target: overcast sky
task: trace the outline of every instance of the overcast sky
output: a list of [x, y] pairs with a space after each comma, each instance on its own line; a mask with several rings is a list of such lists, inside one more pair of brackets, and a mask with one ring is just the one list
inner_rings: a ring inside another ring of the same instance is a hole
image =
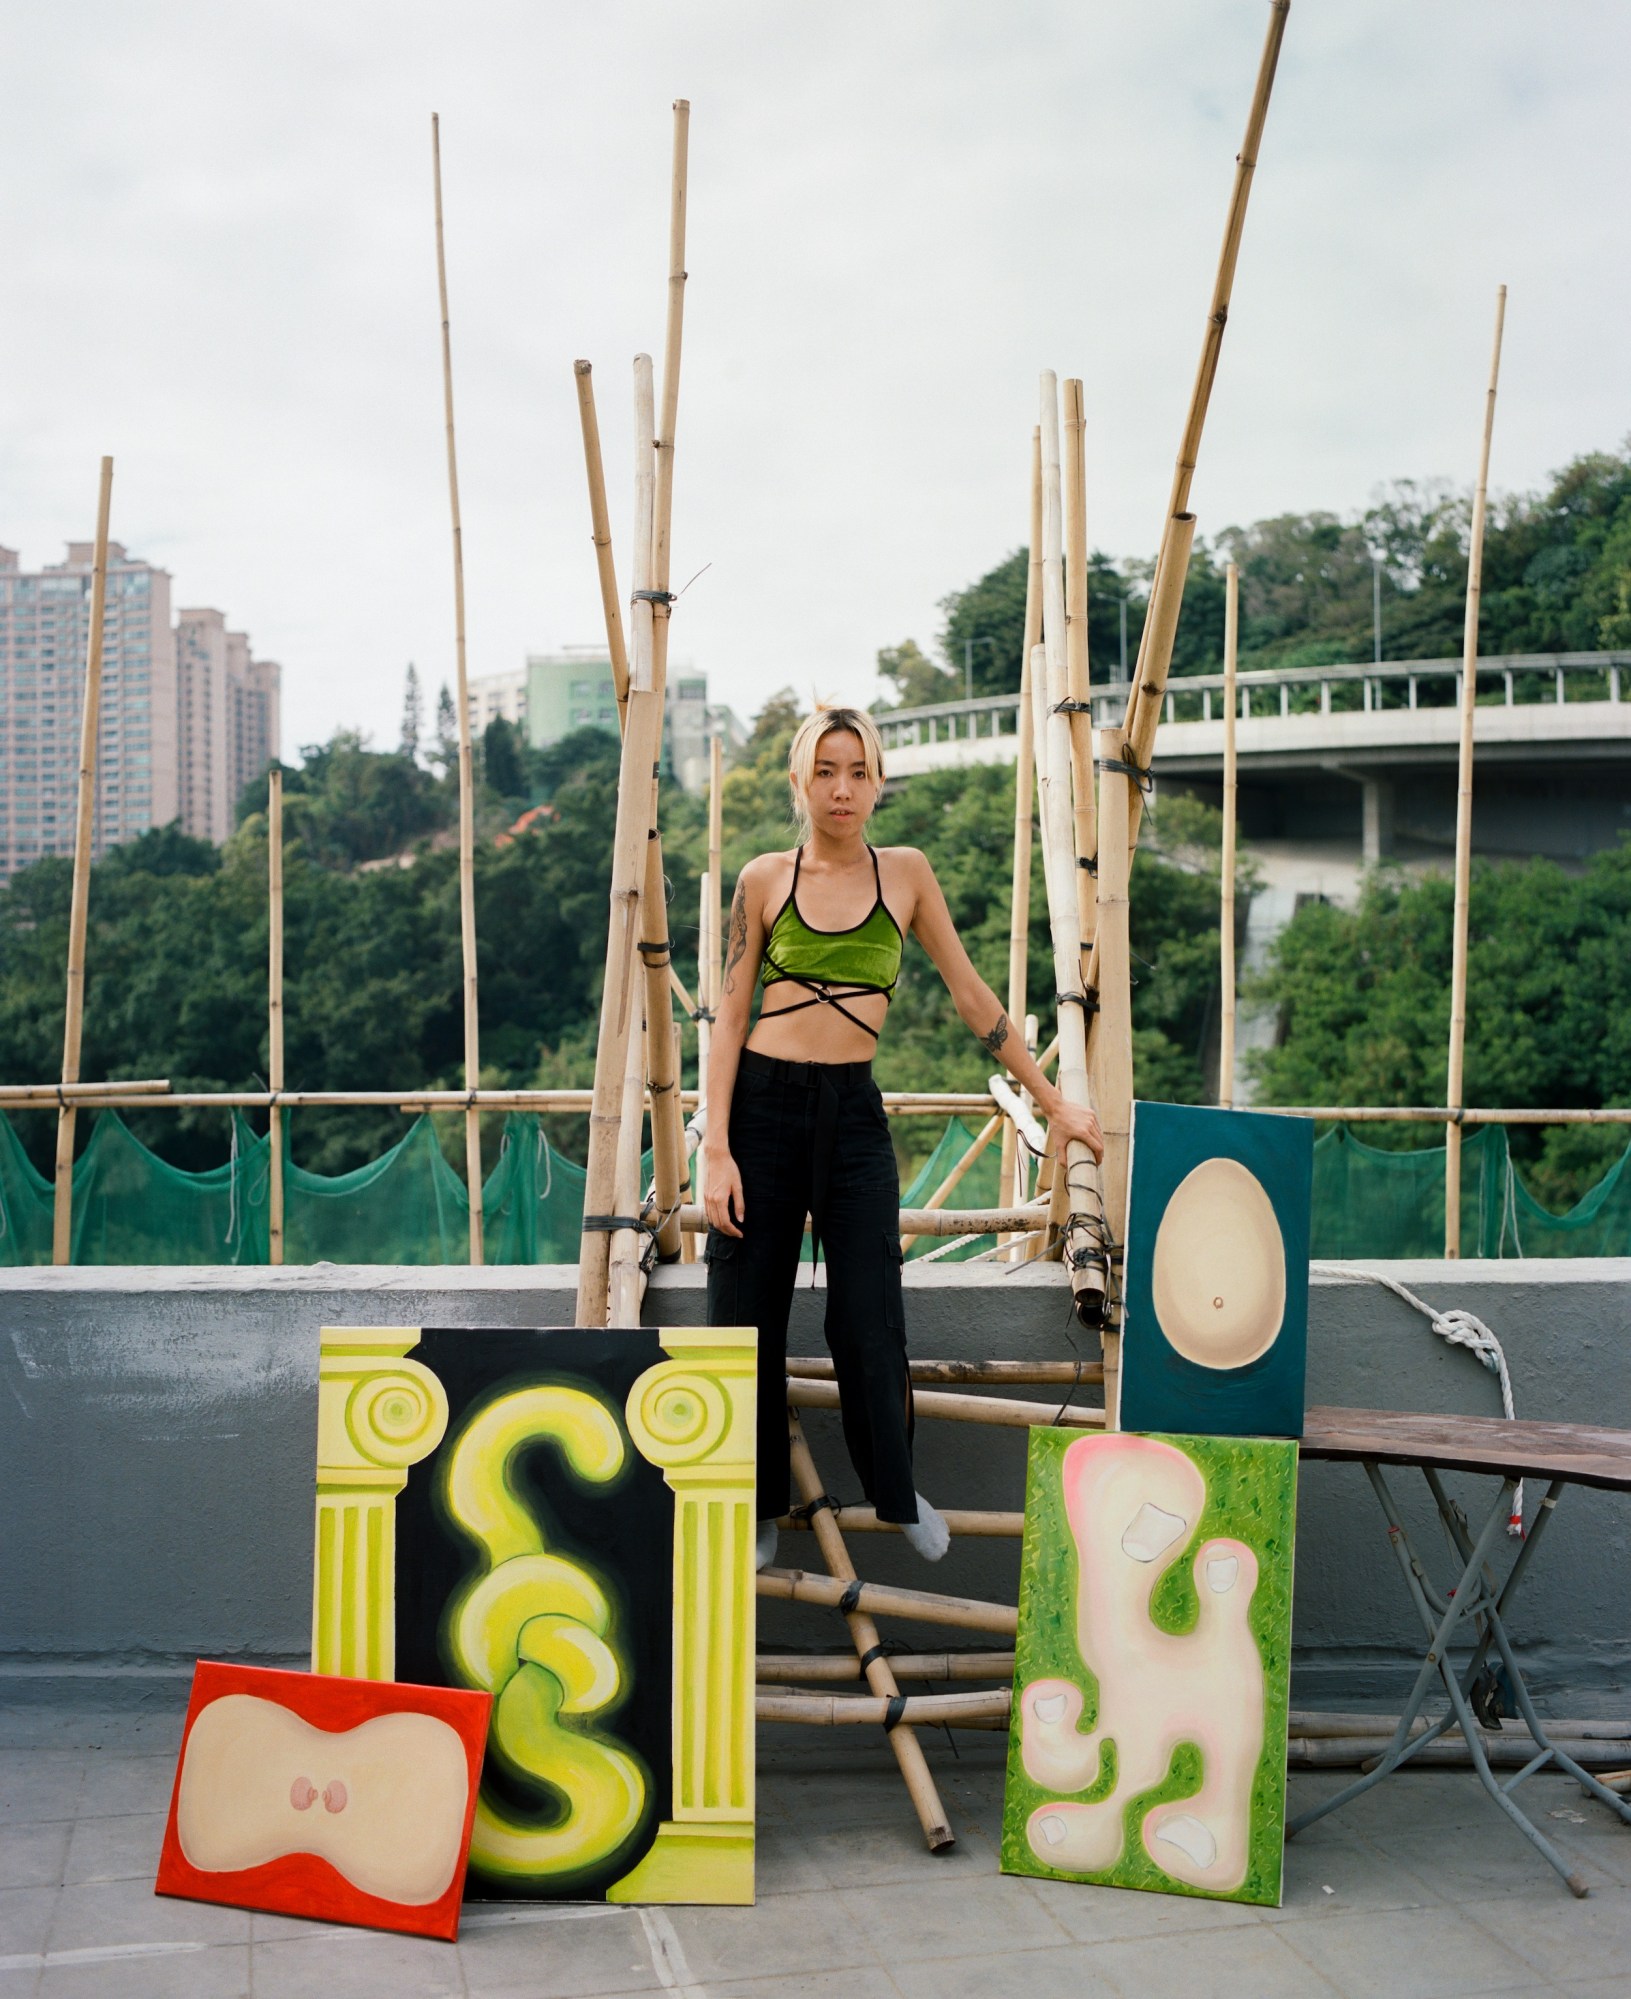
[[[804, 0], [466, 0], [458, 7], [401, 0], [0, 1], [0, 538], [34, 567], [91, 530], [99, 453], [115, 454], [114, 535], [174, 573], [177, 604], [214, 604], [284, 668], [285, 753], [347, 725], [394, 744], [409, 659], [433, 685], [453, 672], [453, 624], [430, 181], [430, 112], [441, 112], [472, 673], [519, 666], [526, 652], [601, 636], [571, 364], [594, 361], [623, 587], [629, 587], [630, 359], [662, 346], [671, 99], [692, 100], [690, 246], [674, 539], [676, 583], [711, 564], [676, 613], [674, 644], [744, 716], [780, 685], [868, 699], [879, 646], [937, 634], [937, 603], [1023, 541], [1029, 431], [1042, 367], [1086, 378], [1091, 540], [1117, 557], [1153, 553], [1212, 280], [1223, 213], [1268, 11], [1262, 0]], [[1496, 283], [1511, 287], [1492, 479], [1512, 491], [1629, 432], [1631, 11], [1615, 0], [1295, 0], [1265, 139], [1194, 502], [1202, 534], [1278, 511], [1357, 508], [1395, 476], [1473, 477]]]

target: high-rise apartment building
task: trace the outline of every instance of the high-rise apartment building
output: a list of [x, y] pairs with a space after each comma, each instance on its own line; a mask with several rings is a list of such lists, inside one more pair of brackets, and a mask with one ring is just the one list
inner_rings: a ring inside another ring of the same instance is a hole
[[526, 732], [528, 669], [524, 668], [470, 677], [467, 682], [470, 733], [475, 741], [479, 741], [488, 724], [495, 719], [503, 719]]
[[[614, 733], [619, 729], [615, 685], [608, 652], [604, 646], [577, 646], [528, 657], [524, 727], [530, 744], [542, 748], [579, 728], [593, 727]], [[731, 712], [708, 702], [706, 676], [679, 662], [671, 662], [666, 683], [663, 770], [686, 791], [702, 791], [707, 781], [709, 734], [721, 734], [735, 747], [745, 738], [740, 724]]]
[[[149, 828], [180, 819], [187, 830], [220, 841], [229, 833], [238, 792], [278, 752], [279, 670], [249, 657], [248, 640], [226, 632], [220, 613], [183, 612], [180, 631], [171, 626], [171, 576], [109, 542], [93, 829], [94, 855]], [[0, 882], [43, 855], [73, 852], [78, 765], [94, 556], [92, 543], [70, 543], [65, 562], [25, 572], [15, 551], [0, 548]]]

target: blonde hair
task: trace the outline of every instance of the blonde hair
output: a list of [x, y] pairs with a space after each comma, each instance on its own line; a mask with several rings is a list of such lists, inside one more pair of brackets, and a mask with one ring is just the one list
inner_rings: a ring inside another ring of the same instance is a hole
[[789, 777], [794, 813], [803, 836], [808, 837], [811, 827], [806, 802], [807, 788], [812, 780], [821, 741], [832, 732], [851, 731], [860, 741], [868, 780], [881, 789], [884, 778], [883, 745], [874, 720], [866, 711], [846, 706], [819, 706], [799, 725], [789, 749]]

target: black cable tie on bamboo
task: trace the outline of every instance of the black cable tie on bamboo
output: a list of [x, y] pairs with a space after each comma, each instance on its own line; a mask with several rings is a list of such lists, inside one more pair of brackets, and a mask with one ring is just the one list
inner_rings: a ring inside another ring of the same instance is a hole
[[841, 1508], [841, 1503], [833, 1495], [822, 1493], [810, 1501], [790, 1509], [789, 1518], [793, 1521], [813, 1521], [814, 1514], [824, 1509], [832, 1511], [836, 1517]]
[[1091, 703], [1067, 698], [1051, 705], [1051, 712], [1055, 714], [1091, 714]]
[[716, 1013], [710, 1008], [700, 1005], [692, 1009], [689, 1017], [695, 1022], [713, 1024], [716, 1019]]
[[1080, 1006], [1089, 1017], [1099, 1009], [1099, 1000], [1096, 987], [1089, 992], [1085, 990], [1080, 993], [1055, 993], [1055, 1003], [1059, 1006], [1070, 1004]]
[[672, 958], [672, 947], [671, 940], [665, 938], [657, 940], [637, 940], [636, 948], [643, 958], [650, 962], [654, 960], [659, 961]]
[[1152, 770], [1146, 766], [1142, 766], [1130, 759], [1098, 758], [1095, 766], [1101, 771], [1121, 773], [1129, 777], [1144, 794], [1149, 795], [1154, 790], [1154, 778]]
[[887, 1642], [881, 1640], [861, 1654], [858, 1663], [859, 1672], [863, 1675], [870, 1664], [881, 1658], [885, 1657], [888, 1650]]
[[664, 590], [636, 590], [631, 593], [631, 601], [646, 601], [655, 606], [659, 605], [670, 606], [677, 600], [677, 593]]
[[838, 1607], [843, 1614], [852, 1614], [859, 1609], [861, 1596], [864, 1584], [857, 1579], [850, 1582], [845, 1589], [839, 1601]]
[[1096, 879], [1099, 871], [1098, 858], [1096, 854], [1090, 857], [1082, 856], [1077, 856], [1077, 865]]
[[907, 1696], [897, 1693], [889, 1698], [883, 1725], [886, 1732], [892, 1732], [900, 1723], [904, 1714]]

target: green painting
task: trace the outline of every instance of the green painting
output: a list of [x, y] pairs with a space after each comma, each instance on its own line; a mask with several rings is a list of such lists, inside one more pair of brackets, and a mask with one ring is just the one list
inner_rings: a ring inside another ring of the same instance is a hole
[[1297, 1446], [1288, 1440], [1116, 1434], [1083, 1437], [1036, 1427], [1030, 1440], [1013, 1707], [1004, 1809], [1002, 1868], [1009, 1873], [1279, 1906], [1282, 1878]]

